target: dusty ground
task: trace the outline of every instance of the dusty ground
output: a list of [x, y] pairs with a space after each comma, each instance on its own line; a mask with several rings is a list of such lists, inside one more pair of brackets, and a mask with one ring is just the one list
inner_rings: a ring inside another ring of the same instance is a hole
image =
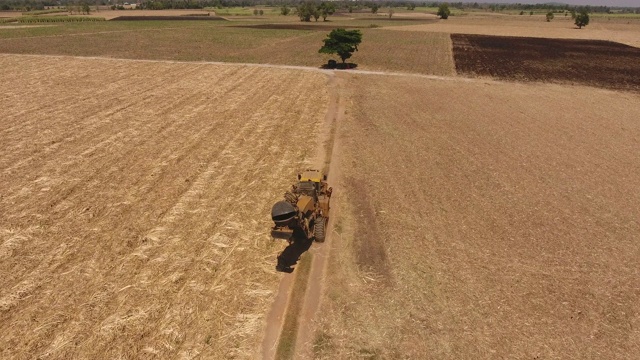
[[570, 39], [588, 39], [613, 41], [633, 46], [640, 47], [640, 19], [618, 19], [608, 20], [603, 18], [593, 19], [589, 25], [582, 29], [577, 29], [570, 17], [565, 18], [558, 16], [551, 22], [546, 22], [543, 16], [538, 15], [530, 16], [510, 16], [506, 15], [490, 16], [481, 16], [472, 15], [466, 16], [453, 17], [430, 24], [389, 27], [385, 29], [400, 31], [414, 31], [441, 32], [453, 34], [469, 34], [528, 37]]
[[272, 301], [281, 275], [274, 273], [275, 255], [282, 247], [271, 241], [268, 234], [270, 206], [314, 153], [319, 125], [324, 120], [327, 100], [326, 75], [303, 71], [247, 67], [0, 55], [0, 78], [6, 89], [1, 94], [0, 167], [0, 317], [0, 357], [20, 359], [46, 357], [59, 359], [108, 357], [211, 358], [252, 356], [261, 341], [265, 315]]
[[640, 152], [640, 95], [576, 86], [504, 83], [488, 81], [445, 81], [382, 76], [355, 76], [347, 83], [352, 92], [346, 118], [340, 125], [337, 140], [341, 144], [343, 177], [337, 185], [344, 190], [340, 200], [341, 216], [335, 227], [326, 290], [322, 303], [320, 325], [313, 344], [317, 358], [419, 358], [466, 359], [489, 358], [592, 358], [627, 359], [640, 352], [640, 295], [638, 267], [640, 220], [640, 163], [636, 155]]
[[567, 82], [623, 90], [640, 92], [640, 48], [607, 41], [595, 40], [553, 39], [452, 34], [453, 50], [457, 73], [466, 76], [489, 76], [501, 79], [522, 81]]

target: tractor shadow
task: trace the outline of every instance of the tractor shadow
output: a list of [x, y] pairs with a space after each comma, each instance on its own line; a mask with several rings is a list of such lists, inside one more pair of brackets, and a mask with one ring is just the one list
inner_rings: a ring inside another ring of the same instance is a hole
[[298, 233], [294, 232], [293, 241], [278, 255], [277, 260], [276, 270], [280, 272], [291, 273], [294, 271], [294, 267], [297, 263], [303, 253], [309, 250], [313, 242], [313, 239], [307, 239], [303, 232]]
[[352, 70], [357, 68], [359, 64], [353, 63], [341, 63], [333, 61], [330, 60], [327, 64], [323, 64], [321, 67], [322, 69], [339, 70]]

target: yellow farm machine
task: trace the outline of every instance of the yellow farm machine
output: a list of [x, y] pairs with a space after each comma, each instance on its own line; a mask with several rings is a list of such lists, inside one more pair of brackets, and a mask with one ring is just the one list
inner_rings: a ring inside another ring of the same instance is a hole
[[[312, 241], [323, 242], [326, 236], [326, 229], [329, 217], [332, 188], [328, 186], [325, 175], [317, 170], [308, 170], [298, 175], [298, 182], [288, 191], [284, 195], [284, 200], [279, 201], [273, 205], [271, 214], [274, 225], [271, 231], [272, 238], [286, 240], [291, 245], [299, 245], [308, 244]], [[286, 259], [286, 250], [279, 256], [277, 270], [288, 272], [292, 261]], [[292, 262], [295, 264], [297, 258]]]

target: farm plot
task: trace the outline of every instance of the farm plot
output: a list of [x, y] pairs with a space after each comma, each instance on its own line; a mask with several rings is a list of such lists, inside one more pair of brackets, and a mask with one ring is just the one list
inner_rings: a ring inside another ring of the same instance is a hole
[[[348, 61], [357, 64], [358, 69], [363, 70], [409, 72], [433, 75], [443, 75], [448, 76], [456, 74], [452, 54], [449, 34], [417, 32], [404, 32], [400, 33], [381, 29], [361, 29], [363, 36], [363, 41], [358, 49]], [[238, 53], [238, 57], [249, 59], [253, 62], [263, 62], [277, 64], [316, 66], [325, 65], [328, 59], [339, 59], [337, 55], [331, 56], [317, 53], [328, 33], [313, 31], [306, 34], [274, 43], [272, 45], [246, 49]], [[299, 34], [304, 32], [298, 29]]]
[[326, 292], [322, 301], [321, 320], [312, 345], [317, 358], [417, 358], [452, 359], [503, 358], [592, 358], [627, 359], [640, 352], [640, 264], [640, 192], [640, 142], [640, 95], [579, 86], [531, 83], [511, 83], [477, 80], [448, 81], [351, 75], [349, 107], [337, 133], [342, 180], [332, 185], [342, 190], [337, 204], [341, 216], [335, 220]]
[[4, 359], [59, 358], [195, 358], [249, 357], [258, 347], [266, 314], [281, 276], [272, 270], [281, 244], [272, 242], [268, 234], [270, 206], [314, 153], [319, 129], [328, 102], [325, 74], [253, 67], [8, 55], [0, 55], [0, 78], [3, 84], [0, 135], [0, 355]]
[[488, 76], [508, 80], [556, 82], [568, 82], [621, 90], [640, 91], [640, 48], [607, 41], [593, 40], [554, 39], [452, 34], [453, 52], [457, 73], [474, 76]]
[[551, 22], [546, 23], [544, 15], [525, 16], [511, 15], [470, 15], [450, 17], [448, 20], [430, 24], [388, 27], [387, 29], [397, 31], [409, 31], [440, 32], [452, 34], [470, 34], [504, 36], [533, 37], [541, 38], [584, 39], [612, 41], [640, 48], [640, 19], [601, 19], [593, 18], [588, 27], [578, 30], [570, 17], [557, 17]]
[[[155, 29], [147, 21], [134, 22], [107, 22], [94, 31], [84, 26], [62, 26], [58, 29], [44, 30], [29, 29], [0, 31], [0, 51], [5, 53], [116, 57], [132, 59], [153, 59], [191, 61], [218, 61], [248, 63], [260, 63], [319, 67], [327, 63], [328, 59], [337, 57], [317, 53], [329, 30], [311, 31], [323, 24], [306, 27], [284, 25], [268, 27], [248, 28], [202, 24], [220, 22], [160, 22]], [[397, 32], [380, 29], [362, 29], [364, 41], [350, 61], [358, 64], [358, 69], [412, 72], [434, 75], [451, 75], [455, 74], [449, 34], [418, 32]], [[53, 31], [57, 36], [45, 36], [46, 31]], [[355, 24], [362, 26], [361, 21]]]

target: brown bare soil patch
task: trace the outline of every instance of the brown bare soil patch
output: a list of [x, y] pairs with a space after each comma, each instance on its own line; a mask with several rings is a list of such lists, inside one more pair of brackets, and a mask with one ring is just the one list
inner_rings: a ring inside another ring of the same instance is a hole
[[[322, 300], [321, 319], [314, 343], [315, 358], [417, 358], [452, 359], [500, 358], [587, 358], [628, 359], [640, 352], [640, 307], [639, 298], [640, 214], [640, 163], [636, 154], [640, 153], [640, 95], [581, 86], [484, 81], [443, 81], [404, 77], [350, 75], [350, 105], [337, 137], [342, 153], [343, 180], [338, 184], [346, 193], [340, 199], [341, 217], [336, 226], [325, 296]], [[393, 282], [386, 288], [379, 277], [360, 268], [358, 252], [362, 250], [357, 240], [363, 191], [375, 215], [368, 217], [383, 238]], [[364, 181], [361, 192], [348, 186], [350, 178]]]
[[458, 74], [477, 76], [491, 76], [499, 79], [525, 81], [568, 82], [619, 90], [640, 91], [640, 48], [607, 41], [593, 40], [553, 39], [472, 35], [452, 34], [453, 53]]
[[370, 187], [368, 180], [360, 178], [350, 178], [345, 180], [345, 192], [349, 195], [349, 200], [353, 206], [355, 225], [355, 232], [353, 238], [356, 257], [356, 262], [363, 272], [372, 273], [381, 278], [387, 283], [391, 281], [391, 276], [389, 268], [389, 261], [386, 249], [386, 243], [393, 239], [385, 239], [383, 233], [379, 230], [376, 211], [371, 202], [372, 195], [369, 191]]
[[0, 358], [14, 358], [208, 358], [247, 358], [258, 354], [266, 315], [282, 275], [274, 272], [275, 256], [284, 247], [269, 238], [269, 209], [299, 169], [309, 165], [323, 118], [328, 98], [325, 75], [305, 71], [199, 64], [0, 55], [0, 78], [5, 85], [0, 120], [0, 290]]

